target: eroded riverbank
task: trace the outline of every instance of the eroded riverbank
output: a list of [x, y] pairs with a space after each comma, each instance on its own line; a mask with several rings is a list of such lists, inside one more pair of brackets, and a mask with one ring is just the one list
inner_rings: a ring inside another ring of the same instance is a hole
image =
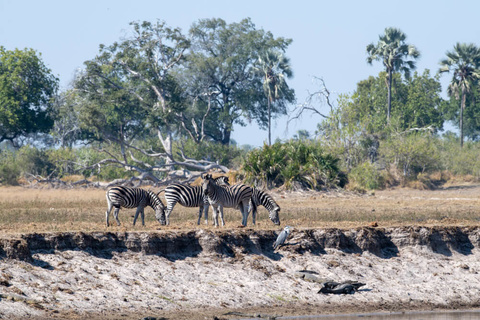
[[[294, 231], [286, 246], [274, 253], [271, 247], [277, 233], [269, 230], [233, 229], [215, 231], [199, 230], [188, 232], [162, 231], [158, 232], [86, 233], [52, 233], [5, 236], [0, 240], [0, 316], [7, 318], [83, 318], [140, 319], [147, 316], [159, 318], [186, 319], [222, 318], [229, 319], [239, 317], [228, 313], [234, 310], [260, 314], [277, 315], [339, 313], [353, 312], [477, 308], [480, 304], [480, 227], [400, 227], [396, 228], [320, 229], [303, 229]], [[326, 295], [317, 293], [322, 284], [298, 278], [298, 270], [310, 270], [322, 278], [338, 281], [356, 280], [367, 284], [353, 295]]]

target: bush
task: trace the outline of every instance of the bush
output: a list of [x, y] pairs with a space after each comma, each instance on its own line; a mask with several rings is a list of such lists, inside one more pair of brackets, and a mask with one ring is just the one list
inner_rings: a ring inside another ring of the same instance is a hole
[[440, 157], [443, 169], [455, 175], [466, 176], [471, 175], [477, 179], [480, 178], [480, 147], [479, 142], [470, 142], [472, 141], [465, 142], [463, 148], [461, 148], [457, 140], [449, 139], [444, 139], [438, 143], [440, 151]]
[[250, 152], [245, 156], [242, 170], [245, 174], [246, 181], [255, 184], [263, 184], [270, 188], [284, 185], [288, 189], [292, 189], [296, 183], [315, 189], [322, 185], [338, 185], [339, 181], [339, 170], [338, 165], [339, 159], [329, 154], [325, 153], [320, 144], [312, 141], [304, 140], [300, 141], [296, 140], [291, 140], [285, 143], [277, 142], [271, 146], [265, 145], [260, 149], [256, 149]]
[[20, 148], [20, 149], [15, 152], [15, 158], [18, 165], [22, 172], [22, 175], [27, 175], [29, 174], [37, 176], [38, 175], [44, 177], [48, 176], [55, 170], [55, 166], [49, 159], [47, 151], [27, 145]]
[[396, 167], [402, 174], [404, 180], [413, 179], [420, 173], [432, 172], [441, 169], [440, 159], [436, 144], [438, 138], [428, 135], [413, 133], [415, 134], [408, 134], [392, 136], [381, 144], [379, 150], [380, 156], [385, 163], [386, 168]]
[[19, 166], [15, 159], [15, 156], [13, 152], [5, 150], [0, 153], [0, 183], [7, 185], [18, 185], [18, 181], [21, 176], [21, 171]]
[[349, 183], [348, 187], [353, 190], [362, 191], [363, 189], [372, 190], [377, 189], [381, 189], [385, 187], [385, 179], [381, 172], [375, 167], [375, 165], [369, 162], [365, 162], [352, 169], [349, 175]]

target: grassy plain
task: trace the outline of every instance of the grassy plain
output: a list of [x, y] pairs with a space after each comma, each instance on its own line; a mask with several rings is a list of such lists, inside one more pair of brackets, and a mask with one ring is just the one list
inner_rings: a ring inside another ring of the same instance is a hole
[[[381, 227], [409, 225], [480, 225], [480, 184], [469, 183], [449, 186], [435, 190], [420, 190], [400, 188], [379, 191], [367, 194], [358, 194], [345, 191], [313, 192], [270, 192], [282, 208], [280, 215], [282, 227], [288, 224], [298, 228], [331, 227], [346, 228], [367, 226], [375, 222]], [[160, 226], [154, 217], [154, 211], [150, 208], [145, 208], [146, 226], [142, 227], [140, 219], [132, 226], [135, 209], [120, 209], [121, 226], [105, 227], [105, 215], [106, 207], [105, 190], [92, 188], [88, 189], [46, 189], [19, 187], [0, 187], [0, 233], [53, 232], [76, 231], [90, 232], [97, 231], [192, 230], [198, 228], [214, 229], [211, 223], [212, 209], [209, 210], [209, 225], [205, 226], [204, 221], [197, 227], [198, 209], [176, 205], [171, 216], [171, 226]], [[257, 221], [257, 226], [253, 226], [249, 217], [248, 227], [260, 229], [280, 229], [269, 221], [267, 211], [260, 206]], [[240, 227], [241, 217], [239, 210], [225, 209], [226, 229]], [[113, 211], [111, 217], [113, 222]]]

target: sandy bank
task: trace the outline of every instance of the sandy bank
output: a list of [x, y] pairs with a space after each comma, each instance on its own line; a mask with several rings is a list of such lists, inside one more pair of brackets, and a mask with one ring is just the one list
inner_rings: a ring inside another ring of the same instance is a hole
[[[67, 318], [140, 319], [146, 316], [171, 319], [239, 318], [225, 313], [233, 310], [274, 315], [335, 313], [443, 308], [448, 309], [475, 308], [480, 306], [480, 227], [402, 227], [401, 228], [317, 229], [295, 230], [287, 245], [274, 253], [271, 248], [277, 233], [265, 230], [235, 229], [218, 231], [109, 233], [57, 233], [4, 236], [0, 241], [0, 318]], [[322, 284], [298, 278], [298, 270], [308, 270], [316, 273], [318, 277], [339, 281], [356, 280], [367, 284], [353, 295], [326, 295], [317, 293]]]

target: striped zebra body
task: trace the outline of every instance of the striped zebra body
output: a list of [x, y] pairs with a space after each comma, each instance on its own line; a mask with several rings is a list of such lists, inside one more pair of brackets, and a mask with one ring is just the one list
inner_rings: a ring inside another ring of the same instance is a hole
[[269, 213], [269, 217], [274, 224], [279, 225], [280, 223], [279, 215], [280, 209], [279, 205], [275, 201], [270, 195], [263, 191], [253, 187], [253, 191], [251, 199], [250, 206], [252, 213], [252, 221], [255, 226], [256, 221], [257, 207], [261, 205], [265, 207]]
[[202, 176], [203, 180], [202, 188], [204, 193], [208, 198], [209, 203], [213, 207], [214, 215], [214, 222], [215, 226], [218, 226], [218, 214], [220, 211], [220, 216], [222, 223], [223, 227], [225, 224], [223, 216], [223, 207], [239, 209], [242, 213], [242, 223], [245, 227], [247, 223], [249, 203], [252, 195], [252, 188], [242, 184], [238, 184], [226, 187], [215, 184], [210, 174], [206, 174], [208, 175]]
[[[165, 221], [161, 224], [169, 224], [169, 217], [174, 207], [178, 203], [185, 207], [199, 207], [199, 215], [197, 224], [200, 224], [203, 210], [205, 213], [205, 223], [208, 224], [208, 209], [209, 205], [208, 198], [203, 193], [201, 186], [190, 186], [176, 183], [170, 185], [160, 192], [164, 191], [165, 193], [166, 206], [165, 215]], [[229, 186], [228, 177], [225, 176], [221, 176], [213, 179], [216, 184], [220, 185]]]
[[133, 224], [134, 226], [139, 215], [141, 213], [142, 225], [145, 225], [144, 220], [144, 208], [148, 206], [152, 207], [156, 213], [156, 218], [164, 214], [164, 206], [159, 197], [152, 191], [139, 188], [132, 188], [119, 186], [111, 188], [106, 192], [106, 195], [108, 206], [106, 213], [106, 226], [109, 227], [109, 216], [112, 209], [114, 206], [114, 216], [117, 222], [117, 225], [121, 225], [118, 216], [120, 208], [137, 208], [134, 218]]

